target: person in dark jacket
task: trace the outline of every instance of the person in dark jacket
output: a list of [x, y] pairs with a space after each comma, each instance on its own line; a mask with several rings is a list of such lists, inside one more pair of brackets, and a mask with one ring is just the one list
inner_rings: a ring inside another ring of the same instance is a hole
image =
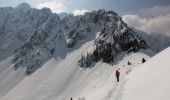
[[144, 62], [146, 61], [143, 57], [142, 62], [142, 63], [146, 63]]
[[132, 65], [132, 63], [128, 61], [128, 65]]
[[69, 100], [74, 100], [72, 98]]
[[120, 71], [119, 73], [119, 69], [120, 70], [119, 68], [117, 71], [116, 69], [116, 74], [117, 82], [119, 82]]

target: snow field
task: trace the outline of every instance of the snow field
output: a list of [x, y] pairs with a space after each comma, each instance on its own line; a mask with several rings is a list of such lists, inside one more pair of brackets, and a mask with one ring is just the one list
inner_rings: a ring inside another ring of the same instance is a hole
[[161, 52], [139, 67], [137, 68], [133, 71], [127, 76], [127, 82], [125, 86], [124, 87], [124, 91], [123, 95], [122, 100], [169, 100], [170, 98], [170, 88], [169, 83], [170, 85], [170, 79], [168, 78], [170, 75], [169, 70], [170, 72], [170, 61], [169, 63], [170, 48], [167, 48], [167, 49]]
[[[81, 48], [67, 55], [65, 59], [55, 60], [57, 59], [52, 59], [47, 62], [43, 67], [31, 75], [26, 77], [21, 81], [18, 81], [19, 83], [7, 93], [3, 96], [0, 97], [0, 100], [69, 100], [72, 96], [74, 100], [75, 99], [82, 98], [84, 97], [87, 100], [118, 100], [121, 98], [123, 86], [125, 82], [124, 77], [127, 73], [126, 72], [141, 64], [141, 60], [144, 56], [147, 60], [149, 57], [142, 52], [138, 53], [133, 53], [129, 55], [125, 55], [124, 59], [120, 61], [118, 59], [117, 64], [116, 64], [112, 66], [101, 62], [98, 62], [94, 67], [86, 68], [81, 68], [77, 65], [77, 61], [81, 55], [85, 53], [84, 51], [86, 51], [91, 50], [91, 49], [93, 45], [93, 41], [91, 41], [82, 46]], [[115, 69], [120, 67], [121, 71], [120, 83], [117, 83], [115, 77]], [[126, 61], [130, 61], [133, 65], [128, 66]], [[15, 79], [14, 77], [10, 80]]]

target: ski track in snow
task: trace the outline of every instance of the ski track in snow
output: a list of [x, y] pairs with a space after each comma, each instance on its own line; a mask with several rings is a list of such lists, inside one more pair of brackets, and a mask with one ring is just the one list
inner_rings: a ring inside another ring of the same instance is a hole
[[106, 97], [105, 95], [104, 99], [101, 100], [120, 100], [120, 98], [122, 95], [122, 88], [123, 90], [122, 86], [123, 88], [125, 81], [123, 78], [119, 83], [115, 82], [114, 84], [113, 82], [113, 87], [108, 91]]

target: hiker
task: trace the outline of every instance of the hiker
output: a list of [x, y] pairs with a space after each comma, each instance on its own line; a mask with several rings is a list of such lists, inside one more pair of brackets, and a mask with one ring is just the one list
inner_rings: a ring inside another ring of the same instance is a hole
[[116, 69], [116, 74], [117, 82], [119, 82], [120, 71], [119, 73], [119, 69], [120, 70], [119, 68], [117, 71]]
[[146, 61], [143, 57], [142, 62], [142, 63], [146, 63], [144, 62]]
[[128, 61], [128, 65], [132, 65], [132, 63]]

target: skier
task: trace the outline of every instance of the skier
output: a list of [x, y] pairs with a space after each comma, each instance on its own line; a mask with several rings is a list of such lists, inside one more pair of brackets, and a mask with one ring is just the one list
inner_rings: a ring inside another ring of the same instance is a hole
[[119, 68], [117, 71], [116, 69], [116, 74], [117, 82], [119, 82], [120, 71], [119, 73], [119, 69], [120, 70]]
[[74, 100], [72, 98], [69, 100]]

